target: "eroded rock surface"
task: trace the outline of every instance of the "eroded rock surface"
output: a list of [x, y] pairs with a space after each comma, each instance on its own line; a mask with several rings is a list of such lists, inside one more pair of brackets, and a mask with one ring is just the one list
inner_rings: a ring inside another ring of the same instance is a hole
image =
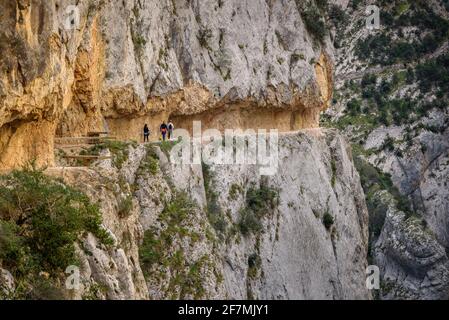
[[[425, 3], [395, 2], [378, 4], [381, 18], [380, 28], [376, 30], [365, 29], [367, 5], [375, 4], [371, 1], [350, 2], [341, 14], [351, 18], [340, 21], [336, 38], [339, 47], [336, 51], [335, 96], [333, 106], [327, 111], [331, 125], [340, 128], [353, 145], [354, 152], [358, 157], [370, 163], [359, 167], [370, 212], [371, 257], [381, 270], [381, 284], [380, 297], [386, 299], [446, 299], [449, 282], [447, 277], [449, 197], [448, 191], [449, 149], [449, 105], [446, 93], [447, 82], [435, 80], [431, 74], [447, 73], [447, 37], [434, 38], [430, 47], [426, 44], [424, 34], [436, 35], [440, 29], [448, 30], [448, 8], [438, 1], [431, 0]], [[402, 50], [395, 50], [399, 43], [408, 43], [415, 54], [401, 56]], [[429, 27], [414, 17], [432, 17], [431, 21], [440, 21], [437, 25]], [[420, 73], [426, 68], [434, 73]]]
[[[349, 146], [335, 131], [315, 129], [280, 135], [280, 157], [279, 170], [272, 176], [260, 177], [258, 165], [176, 165], [168, 162], [167, 153], [149, 145], [128, 145], [126, 161], [118, 168], [113, 159], [100, 161], [90, 168], [47, 169], [48, 174], [62, 178], [67, 183], [83, 190], [94, 201], [100, 204], [104, 225], [110, 232], [115, 243], [112, 248], [105, 248], [90, 234], [79, 245], [83, 289], [74, 298], [141, 299], [205, 298], [216, 299], [370, 299], [372, 294], [365, 287], [367, 262], [368, 216], [358, 174], [353, 165]], [[243, 219], [246, 214], [255, 214], [257, 220], [249, 223]], [[125, 211], [122, 201], [131, 198], [131, 206]]]
[[[228, 128], [270, 128], [274, 125], [284, 131], [318, 126], [319, 113], [326, 107], [332, 96], [333, 68], [333, 55], [328, 37], [320, 42], [306, 30], [296, 1], [226, 1], [204, 0], [195, 2], [175, 0], [78, 1], [75, 12], [69, 0], [58, 1], [19, 0], [0, 2], [1, 21], [0, 43], [2, 55], [0, 59], [0, 167], [5, 168], [15, 167], [35, 157], [39, 164], [53, 164], [53, 137], [82, 135], [92, 131], [109, 131], [118, 138], [140, 140], [143, 124], [147, 122], [155, 133], [162, 120], [175, 116], [179, 127], [187, 127], [192, 119], [183, 117], [188, 115], [203, 121], [205, 127]], [[75, 13], [79, 12], [79, 24]]]

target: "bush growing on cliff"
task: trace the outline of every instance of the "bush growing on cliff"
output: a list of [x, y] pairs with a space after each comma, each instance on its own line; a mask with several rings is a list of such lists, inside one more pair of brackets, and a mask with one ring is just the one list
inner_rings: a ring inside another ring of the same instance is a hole
[[229, 190], [229, 194], [228, 199], [234, 201], [238, 199], [240, 193], [241, 195], [244, 191], [242, 187], [238, 184], [234, 184], [236, 183], [232, 184]]
[[122, 218], [129, 216], [133, 207], [132, 196], [127, 196], [119, 201], [118, 208], [118, 215]]
[[276, 208], [279, 203], [279, 196], [278, 191], [274, 189], [266, 186], [261, 186], [259, 189], [251, 188], [247, 191], [246, 198], [247, 208], [255, 213], [259, 217], [265, 216], [268, 212], [272, 211]]
[[[373, 193], [379, 190], [385, 190], [393, 196], [396, 201], [398, 210], [404, 212], [408, 217], [414, 214], [412, 207], [407, 197], [402, 195], [392, 182], [390, 174], [381, 172], [380, 170], [371, 165], [371, 164], [354, 152], [354, 163], [360, 175], [362, 186], [367, 197], [367, 204], [371, 212], [371, 208], [375, 208], [379, 206], [374, 203], [370, 197]], [[380, 225], [377, 218], [376, 225], [370, 228], [374, 230], [380, 230], [383, 223], [383, 219]]]
[[107, 140], [103, 142], [96, 145], [89, 150], [86, 154], [97, 155], [103, 150], [108, 149], [111, 153], [113, 158], [113, 162], [115, 166], [119, 169], [121, 169], [124, 163], [128, 160], [129, 154], [129, 149], [128, 149], [130, 145], [136, 145], [136, 143], [125, 142], [121, 141]]
[[427, 61], [423, 64], [419, 64], [416, 68], [415, 75], [419, 82], [420, 88], [422, 91], [427, 92], [431, 90], [436, 88], [440, 88], [443, 92], [447, 93], [449, 90], [449, 54], [445, 54], [433, 60]]
[[323, 223], [326, 229], [329, 230], [332, 226], [334, 223], [334, 219], [332, 215], [328, 212], [326, 212], [323, 217]]
[[256, 253], [252, 253], [248, 258], [248, 273], [247, 271], [248, 278], [252, 279], [256, 279], [259, 273], [259, 271], [261, 268], [262, 262], [260, 256]]
[[377, 81], [377, 77], [376, 74], [372, 73], [366, 73], [363, 77], [361, 82], [362, 88], [364, 88], [370, 85], [376, 85]]
[[174, 147], [179, 143], [180, 143], [182, 140], [181, 136], [178, 140], [174, 141], [162, 141], [160, 145], [160, 148], [163, 153], [168, 157], [166, 158], [170, 158], [171, 152], [173, 148]]
[[190, 200], [184, 192], [179, 194], [175, 194], [174, 198], [168, 203], [166, 205], [158, 220], [164, 224], [166, 228], [160, 232], [154, 227], [146, 231], [144, 235], [144, 240], [139, 250], [142, 267], [143, 271], [147, 273], [151, 269], [154, 264], [160, 263], [164, 263], [164, 259], [167, 259], [167, 264], [171, 258], [166, 250], [172, 245], [172, 242], [175, 237], [187, 237], [194, 238], [198, 235], [188, 232], [185, 226], [190, 220], [196, 209], [196, 204]]
[[0, 220], [0, 261], [18, 261], [22, 255], [21, 251], [22, 245], [22, 238], [18, 234], [19, 229], [16, 224], [6, 221]]
[[329, 11], [329, 17], [331, 20], [337, 27], [343, 24], [347, 21], [348, 21], [348, 16], [346, 13], [339, 5], [334, 4], [330, 6]]
[[51, 273], [50, 277], [56, 276], [64, 271], [67, 266], [77, 264], [77, 258], [75, 252], [75, 243], [85, 232], [91, 232], [105, 244], [111, 244], [112, 240], [107, 233], [101, 226], [101, 216], [98, 206], [91, 203], [86, 195], [66, 185], [59, 180], [45, 176], [42, 172], [34, 169], [26, 169], [22, 171], [15, 171], [8, 175], [0, 177], [0, 260], [3, 267], [11, 272], [26, 294], [31, 294], [30, 287], [35, 287], [33, 279], [37, 277], [39, 272], [44, 271]]
[[146, 152], [145, 156], [141, 161], [141, 162], [137, 171], [137, 175], [140, 176], [145, 174], [148, 173], [152, 175], [156, 175], [159, 169], [159, 157], [153, 145], [146, 145]]
[[395, 141], [391, 136], [387, 134], [387, 136], [380, 149], [382, 150], [386, 150], [390, 152], [394, 151], [395, 149]]
[[210, 49], [209, 41], [213, 36], [212, 32], [210, 29], [206, 28], [201, 28], [199, 31], [197, 38], [201, 47], [208, 49]]
[[327, 30], [325, 22], [322, 16], [317, 8], [312, 6], [310, 6], [303, 9], [302, 8], [301, 15], [307, 29], [315, 38], [321, 42], [323, 41], [325, 36], [326, 36]]
[[354, 116], [361, 113], [361, 103], [359, 100], [355, 99], [351, 99], [347, 104], [347, 108], [346, 111], [349, 115]]
[[[386, 9], [382, 13], [381, 19], [384, 25], [388, 26], [387, 30], [397, 31], [397, 35], [392, 32], [385, 31], [381, 33], [371, 35], [364, 39], [359, 40], [356, 47], [356, 54], [363, 60], [382, 65], [388, 65], [413, 61], [433, 52], [448, 38], [449, 26], [449, 21], [434, 11], [434, 9], [425, 2], [417, 2], [411, 6], [405, 2], [397, 5], [391, 14]], [[404, 40], [404, 34], [402, 30], [410, 27], [419, 29], [420, 31], [417, 36], [411, 39]], [[386, 8], [389, 4], [385, 3]]]
[[245, 236], [249, 235], [250, 234], [256, 234], [262, 231], [263, 230], [263, 226], [260, 220], [255, 214], [255, 213], [250, 210], [247, 210], [243, 209], [240, 213], [240, 219], [238, 223], [239, 229], [241, 233]]
[[171, 299], [184, 299], [193, 297], [195, 299], [203, 298], [205, 291], [203, 281], [202, 270], [208, 267], [211, 263], [207, 255], [194, 260], [187, 256], [182, 245], [184, 241], [192, 245], [200, 239], [200, 235], [192, 229], [191, 223], [198, 206], [184, 193], [177, 193], [165, 207], [158, 220], [161, 224], [162, 228], [154, 226], [145, 232], [143, 242], [139, 249], [140, 264], [145, 277], [153, 283], [158, 283], [163, 279], [168, 280], [168, 285], [162, 288], [164, 296]]
[[246, 207], [241, 210], [238, 224], [240, 231], [243, 235], [256, 234], [263, 230], [263, 226], [261, 222], [262, 219], [274, 211], [279, 204], [279, 195], [278, 191], [272, 188], [262, 185], [259, 189], [251, 188], [247, 191], [246, 198]]
[[133, 37], [133, 40], [134, 44], [138, 50], [141, 50], [146, 44], [146, 39], [139, 35], [137, 35]]

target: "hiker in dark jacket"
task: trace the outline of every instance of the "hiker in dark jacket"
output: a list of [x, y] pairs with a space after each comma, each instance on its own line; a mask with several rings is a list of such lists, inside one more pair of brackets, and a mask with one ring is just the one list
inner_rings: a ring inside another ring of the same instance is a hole
[[162, 135], [163, 141], [167, 140], [166, 139], [166, 135], [168, 130], [167, 124], [166, 126], [165, 122], [163, 122], [160, 127], [160, 131]]
[[146, 123], [143, 130], [144, 132], [144, 143], [147, 142], [149, 142], [150, 129], [149, 129], [147, 124]]
[[171, 120], [170, 120], [168, 124], [168, 138], [169, 140], [173, 139], [173, 136], [174, 126]]

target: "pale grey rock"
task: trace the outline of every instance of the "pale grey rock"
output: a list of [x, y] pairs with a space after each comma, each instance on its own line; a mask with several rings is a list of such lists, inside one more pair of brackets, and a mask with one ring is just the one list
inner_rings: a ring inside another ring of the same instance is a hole
[[[218, 97], [223, 97], [232, 91], [235, 99], [251, 97], [262, 100], [269, 85], [277, 86], [294, 84], [301, 90], [315, 78], [314, 66], [308, 62], [312, 59], [318, 60], [320, 53], [319, 49], [314, 49], [313, 39], [306, 31], [295, 2], [291, 0], [269, 3], [263, 0], [224, 1], [220, 7], [216, 0], [205, 0], [193, 2], [163, 0], [163, 1], [144, 0], [144, 1], [107, 2], [101, 10], [101, 26], [108, 43], [107, 48], [109, 54], [106, 68], [110, 75], [108, 82], [109, 87], [131, 85], [144, 102], [149, 95], [162, 95], [180, 89], [190, 80], [203, 84]], [[304, 55], [303, 59], [291, 65], [290, 58], [293, 53]], [[286, 101], [294, 92], [287, 90]], [[204, 44], [197, 40], [204, 35]], [[136, 38], [141, 39], [136, 45]]]
[[396, 140], [402, 138], [404, 133], [403, 128], [399, 127], [383, 127], [383, 126], [373, 130], [368, 136], [364, 145], [365, 150], [373, 149], [377, 149], [381, 148], [387, 137], [389, 137]]
[[[449, 252], [448, 231], [449, 198], [447, 185], [448, 181], [448, 123], [449, 115], [447, 107], [431, 109], [427, 115], [412, 114], [407, 124], [400, 127], [393, 125], [386, 127], [382, 124], [374, 122], [374, 127], [359, 124], [357, 120], [343, 129], [344, 134], [355, 144], [361, 145], [366, 152], [365, 157], [371, 164], [385, 173], [390, 174], [393, 184], [404, 198], [409, 200], [412, 208], [427, 227], [426, 232], [432, 235], [432, 241], [425, 242], [431, 255], [440, 257], [440, 252]], [[347, 103], [352, 99], [362, 100], [362, 112], [365, 119], [376, 119], [376, 114], [370, 111], [367, 99], [363, 99], [361, 93], [358, 89], [361, 80], [365, 74], [377, 74], [377, 84], [384, 80], [391, 80], [395, 72], [406, 70], [401, 63], [390, 66], [374, 66], [358, 57], [356, 46], [359, 40], [375, 34], [365, 27], [365, 8], [374, 1], [361, 1], [355, 11], [351, 11], [351, 21], [345, 24], [339, 35], [340, 47], [335, 51], [336, 70], [335, 95], [339, 100], [325, 113], [334, 119], [344, 116]], [[420, 289], [425, 277], [414, 273], [418, 267], [421, 256], [413, 250], [424, 250], [424, 243], [421, 247], [416, 242], [409, 257], [398, 264], [395, 258], [404, 254], [398, 247], [407, 247], [415, 235], [418, 239], [422, 231], [420, 228], [405, 228], [405, 222], [399, 223], [392, 213], [387, 218], [381, 242], [389, 244], [377, 248], [375, 254], [381, 260], [383, 271], [387, 271], [389, 277], [393, 277], [396, 289], [380, 297], [387, 299], [445, 299], [444, 291], [439, 292], [436, 288]], [[419, 84], [416, 80], [411, 83], [401, 83], [387, 99], [408, 98], [430, 103], [436, 97], [434, 92], [426, 93], [421, 91]], [[439, 15], [447, 18], [447, 13], [442, 10], [438, 2], [431, 0], [428, 5]], [[447, 51], [447, 43], [443, 45], [422, 60], [428, 60]], [[390, 151], [382, 147], [388, 134], [394, 141], [395, 152]], [[417, 26], [400, 29], [408, 38], [413, 39]], [[382, 24], [381, 17], [381, 25], [376, 34], [391, 30], [393, 38], [399, 36], [396, 31]], [[434, 266], [428, 265], [427, 270], [439, 269], [440, 262], [436, 262]], [[352, 80], [357, 90], [345, 88]], [[396, 253], [390, 253], [391, 243], [395, 243]], [[442, 255], [441, 261], [448, 259]], [[443, 278], [441, 287], [446, 282]], [[387, 275], [382, 273], [383, 280]], [[377, 240], [373, 239], [373, 247]]]
[[382, 275], [381, 295], [382, 299], [405, 299], [410, 300], [433, 299], [449, 299], [449, 262], [444, 247], [439, 244], [431, 230], [422, 225], [421, 221], [415, 217], [407, 218], [405, 214], [397, 210], [387, 195], [378, 195], [386, 198], [385, 202], [390, 202], [382, 232], [374, 247], [374, 261], [380, 267]]
[[[265, 230], [258, 241], [253, 237], [240, 237], [238, 241], [224, 246], [224, 275], [226, 287], [230, 296], [234, 298], [243, 299], [248, 297], [248, 285], [253, 296], [260, 299], [370, 299], [370, 294], [365, 287], [366, 252], [368, 237], [367, 223], [368, 215], [358, 175], [352, 164], [348, 146], [341, 137], [331, 131], [311, 130], [289, 135], [282, 135], [280, 139], [280, 159], [279, 170], [275, 175], [264, 178], [259, 177], [257, 166], [212, 166], [216, 188], [223, 210], [229, 210], [233, 223], [237, 223], [239, 210], [245, 206], [243, 195], [252, 184], [257, 187], [263, 184], [279, 190], [280, 204], [276, 211], [263, 222]], [[248, 258], [252, 253], [259, 253], [261, 260], [262, 276], [254, 281], [247, 278]], [[242, 185], [244, 192], [234, 200], [229, 200], [230, 189], [233, 184]], [[326, 212], [334, 217], [335, 223], [330, 230], [326, 230], [321, 219]], [[336, 172], [332, 172], [332, 162], [336, 163]]]
[[0, 287], [1, 293], [5, 294], [7, 296], [15, 291], [15, 281], [13, 275], [7, 270], [0, 268]]
[[447, 184], [447, 179], [449, 150], [448, 133], [439, 134], [427, 131], [422, 131], [413, 141], [412, 146], [399, 146], [402, 151], [402, 157], [390, 152], [384, 151], [373, 155], [369, 158], [372, 163], [380, 167], [383, 171], [391, 173], [393, 183], [397, 186], [401, 193], [410, 198], [413, 206], [413, 209], [423, 216], [428, 223], [431, 229], [437, 236], [438, 241], [445, 247], [449, 247], [448, 221], [449, 207], [449, 198]]
[[120, 171], [121, 175], [129, 185], [134, 185], [136, 177], [136, 172], [137, 172], [142, 161], [146, 154], [145, 145], [136, 145], [135, 147], [131, 146], [128, 146], [127, 154], [127, 158], [122, 167]]
[[[153, 265], [144, 278], [139, 259], [139, 248], [145, 231], [160, 233], [168, 227], [160, 220], [165, 207], [182, 191], [198, 204], [193, 214], [181, 224], [183, 233], [172, 233], [171, 245], [163, 249], [170, 256], [182, 250], [185, 266], [191, 266], [200, 261], [207, 261], [200, 270], [202, 297], [212, 299], [371, 299], [371, 294], [365, 287], [365, 276], [368, 239], [368, 216], [360, 181], [352, 162], [350, 148], [341, 136], [332, 130], [313, 129], [295, 133], [281, 134], [279, 140], [279, 169], [273, 176], [261, 177], [258, 165], [211, 165], [208, 170], [209, 186], [218, 196], [217, 200], [229, 227], [224, 235], [213, 229], [208, 220], [205, 182], [201, 165], [176, 165], [156, 146], [130, 146], [125, 166], [119, 170], [105, 159], [90, 169], [49, 169], [48, 173], [62, 177], [67, 183], [80, 187], [93, 201], [99, 201], [105, 227], [110, 233], [116, 244], [108, 248], [101, 244], [90, 233], [78, 248], [81, 263], [82, 289], [73, 297], [78, 299], [92, 295], [100, 299], [169, 299], [182, 293], [171, 283], [179, 270], [173, 266]], [[257, 188], [262, 185], [274, 188], [279, 191], [279, 203], [261, 222], [265, 231], [258, 236], [245, 236], [237, 229], [241, 210], [246, 204], [246, 191], [253, 186]], [[120, 199], [127, 194], [132, 196], [133, 206], [127, 216], [120, 216], [118, 211]], [[158, 157], [159, 169], [154, 173], [139, 169], [148, 156]], [[260, 258], [260, 268], [255, 275], [249, 270], [248, 259], [256, 253]], [[334, 224], [327, 230], [322, 220], [326, 212], [334, 218]], [[240, 186], [237, 194], [229, 196], [234, 184]], [[187, 294], [186, 299], [195, 297]]]
[[[125, 177], [115, 168], [110, 169], [107, 164], [100, 164], [92, 169], [84, 168], [74, 168], [48, 169], [47, 174], [62, 178], [65, 182], [78, 188], [88, 195], [93, 201], [99, 204], [105, 229], [109, 234], [114, 244], [108, 247], [100, 243], [92, 234], [88, 234], [82, 241], [77, 250], [80, 260], [81, 288], [72, 292], [74, 299], [90, 298], [99, 299], [148, 299], [148, 293], [142, 271], [139, 264], [138, 246], [143, 232], [142, 226], [138, 223], [140, 211], [137, 206], [137, 200], [133, 200], [132, 208], [126, 216], [120, 216], [119, 209], [120, 203], [130, 187], [126, 182]], [[130, 154], [137, 153], [130, 158], [135, 159], [140, 152], [139, 148], [130, 148]]]

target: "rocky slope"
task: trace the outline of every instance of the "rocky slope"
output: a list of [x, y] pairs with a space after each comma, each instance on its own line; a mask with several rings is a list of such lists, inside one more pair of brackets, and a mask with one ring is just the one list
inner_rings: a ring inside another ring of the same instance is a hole
[[148, 123], [154, 132], [162, 120], [172, 117], [180, 127], [189, 127], [193, 118], [203, 121], [204, 127], [276, 128], [287, 130], [318, 126], [319, 112], [327, 106], [332, 94], [333, 54], [328, 36], [309, 32], [304, 23], [305, 7], [296, 1], [229, 1], [213, 0], [195, 1], [173, 0], [156, 1], [152, 0], [79, 0], [74, 9], [72, 1], [2, 0], [0, 4], [0, 43], [2, 55], [0, 59], [0, 168], [12, 168], [34, 158], [41, 164], [53, 165], [53, 140], [55, 136], [76, 136], [92, 131], [108, 131], [119, 138], [139, 140], [143, 123]]
[[[93, 209], [82, 196], [54, 179], [44, 191], [67, 190], [62, 199], [73, 196], [89, 214], [100, 212], [111, 239], [107, 240], [98, 223], [88, 224], [76, 215], [67, 239], [77, 238], [76, 250], [82, 269], [82, 290], [62, 293], [63, 270], [48, 268], [55, 263], [45, 252], [35, 257], [30, 250], [34, 240], [48, 245], [36, 230], [47, 225], [36, 224], [31, 234], [26, 219], [17, 216], [24, 208], [15, 208], [10, 185], [2, 183], [0, 238], [0, 280], [7, 297], [49, 297], [126, 299], [211, 298], [359, 298], [371, 298], [364, 285], [366, 259], [381, 268], [381, 289], [373, 296], [384, 299], [448, 299], [449, 291], [448, 96], [448, 1], [363, 1], [357, 0], [281, 1], [81, 0], [68, 11], [72, 1], [0, 0], [0, 170], [15, 168], [34, 159], [37, 166], [50, 166], [46, 173], [82, 190], [101, 210]], [[54, 151], [54, 138], [80, 136], [92, 131], [108, 131], [120, 140], [139, 140], [143, 123], [148, 123], [154, 133], [162, 120], [173, 119], [178, 128], [191, 129], [193, 120], [201, 120], [203, 128], [276, 128], [284, 132], [318, 127], [320, 115], [332, 101], [332, 106], [321, 118], [323, 126], [339, 128], [352, 144], [354, 159], [343, 139], [333, 131], [312, 130], [282, 135], [280, 168], [275, 176], [260, 179], [256, 167], [187, 166], [174, 168], [167, 160], [167, 145], [161, 149], [117, 141], [89, 151], [114, 156], [89, 168], [57, 168], [66, 164]], [[365, 8], [376, 3], [382, 12], [380, 30], [365, 29]], [[26, 182], [21, 187], [35, 186], [37, 177], [7, 176], [6, 181], [12, 183], [19, 178]], [[40, 198], [51, 214], [55, 208], [41, 193]], [[70, 260], [71, 248], [59, 253]], [[32, 270], [30, 278], [22, 276], [28, 267]], [[351, 160], [360, 174], [363, 191]], [[9, 223], [15, 219], [22, 231]]]
[[[50, 166], [43, 174], [34, 170], [16, 171], [1, 178], [0, 185], [0, 245], [1, 295], [5, 298], [142, 299], [256, 298], [289, 299], [368, 299], [372, 296], [364, 286], [368, 238], [367, 213], [363, 192], [348, 146], [335, 131], [312, 130], [286, 134], [281, 137], [279, 170], [274, 176], [260, 177], [258, 166], [173, 166], [168, 160], [168, 145], [154, 146], [122, 141], [139, 140], [143, 124], [148, 123], [154, 132], [161, 121], [171, 117], [179, 128], [191, 129], [192, 120], [202, 120], [202, 128], [274, 128], [285, 131], [319, 127], [319, 114], [328, 106], [332, 96], [334, 58], [330, 35], [326, 30], [327, 7], [323, 1], [282, 1], [80, 0], [72, 7], [73, 1], [1, 0], [0, 8], [0, 170], [15, 168], [34, 159], [37, 167]], [[119, 140], [93, 147], [89, 152], [113, 158], [99, 161], [89, 167], [69, 167], [54, 149], [54, 137], [77, 137], [93, 131], [108, 131]], [[79, 265], [81, 272], [81, 287], [76, 290], [65, 290], [65, 264]]]
[[[99, 203], [104, 224], [113, 239], [113, 244], [105, 247], [90, 233], [82, 237], [77, 246], [81, 270], [81, 289], [65, 293], [70, 298], [101, 299], [176, 299], [180, 298], [271, 299], [368, 299], [371, 295], [365, 286], [365, 276], [368, 235], [368, 215], [358, 174], [353, 165], [349, 147], [335, 131], [317, 129], [280, 136], [280, 170], [271, 177], [259, 177], [257, 166], [193, 165], [178, 166], [170, 163], [166, 155], [158, 147], [128, 144], [123, 147], [127, 155], [122, 165], [117, 166], [117, 154], [110, 160], [99, 161], [90, 168], [72, 168], [48, 169], [47, 174], [61, 178], [67, 183], [84, 191], [92, 201]], [[21, 279], [6, 278], [1, 282], [14, 297], [14, 289]], [[50, 273], [50, 279], [59, 277], [50, 270], [42, 270], [41, 274]], [[5, 274], [15, 274], [16, 270], [1, 270]]]
[[339, 14], [352, 17], [350, 22], [342, 20], [338, 25], [337, 37], [335, 99], [322, 124], [340, 128], [352, 142], [366, 195], [370, 214], [371, 262], [380, 266], [383, 284], [379, 297], [389, 299], [449, 299], [449, 274], [447, 233], [449, 229], [448, 169], [449, 105], [447, 93], [448, 55], [447, 45], [449, 25], [447, 1], [414, 2], [410, 1], [379, 2], [381, 23], [379, 31], [365, 29], [365, 8], [371, 1], [349, 2], [347, 10]]

